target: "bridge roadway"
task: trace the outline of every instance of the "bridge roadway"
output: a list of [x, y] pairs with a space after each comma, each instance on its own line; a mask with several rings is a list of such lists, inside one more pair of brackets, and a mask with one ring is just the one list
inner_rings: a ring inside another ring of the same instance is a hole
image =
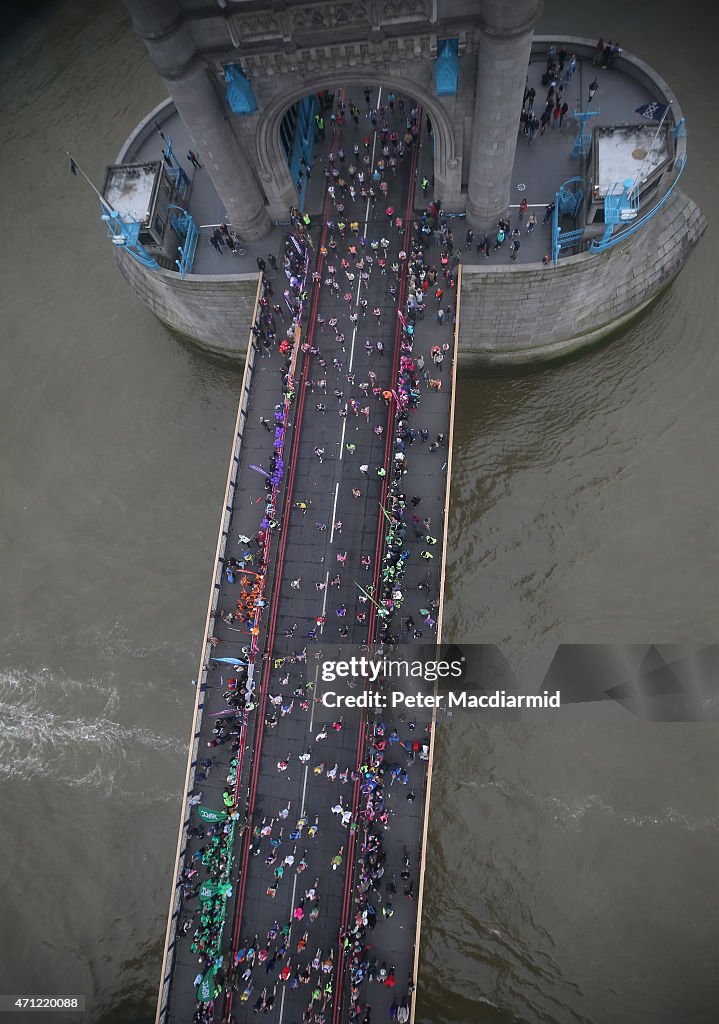
[[[254, 673], [255, 692], [249, 714], [227, 710], [228, 679], [242, 678], [250, 640], [248, 625], [224, 620], [257, 578], [239, 571], [218, 573], [201, 673], [199, 748], [190, 771], [187, 797], [201, 795], [201, 808], [223, 809], [223, 793], [234, 790], [237, 813], [224, 923], [210, 986], [215, 999], [198, 1005], [198, 983], [210, 967], [200, 933], [212, 924], [212, 902], [202, 904], [196, 892], [209, 873], [201, 858], [228, 820], [216, 826], [202, 822], [196, 805], [185, 818], [175, 881], [183, 896], [171, 916], [163, 972], [170, 986], [161, 991], [158, 1021], [247, 1021], [256, 1007], [268, 1021], [291, 1024], [389, 1018], [390, 1006], [406, 1004], [413, 1016], [427, 760], [390, 743], [383, 760], [406, 773], [391, 784], [388, 770], [382, 788], [388, 821], [369, 824], [362, 813], [368, 801], [359, 772], [383, 723], [385, 741], [394, 728], [407, 747], [417, 740], [426, 755], [430, 742], [430, 714], [332, 712], [322, 705], [321, 660], [389, 649], [396, 643], [416, 645], [416, 656], [433, 655], [441, 593], [446, 472], [451, 445], [450, 410], [454, 332], [451, 313], [456, 292], [442, 280], [445, 323], [438, 324], [433, 286], [427, 291], [425, 317], [415, 319], [412, 359], [423, 355], [428, 372], [420, 376], [418, 409], [398, 411], [400, 345], [409, 341], [396, 310], [406, 308], [407, 260], [396, 274], [391, 268], [401, 249], [411, 253], [418, 141], [399, 162], [396, 175], [383, 171], [389, 187], [387, 200], [346, 199], [345, 222], [357, 220], [374, 264], [365, 281], [350, 255], [350, 282], [340, 262], [355, 237], [332, 226], [341, 217], [326, 196], [322, 223], [312, 229], [307, 295], [292, 363], [295, 396], [289, 408], [283, 454], [285, 471], [276, 495], [275, 529], [270, 529]], [[247, 414], [221, 558], [238, 560], [251, 572], [261, 569], [260, 545], [238, 539], [257, 536], [268, 492], [260, 469], [268, 472], [274, 437], [260, 422], [281, 408], [284, 355], [255, 343]], [[350, 951], [344, 939], [362, 908], [357, 889], [370, 834], [381, 837], [385, 870], [368, 894], [378, 922], [365, 932], [359, 957], [393, 973], [395, 987], [365, 979], [352, 996]], [[406, 496], [404, 603], [387, 625], [377, 613], [388, 518], [400, 489]], [[381, 155], [379, 136], [371, 132], [362, 95], [354, 97], [363, 112], [359, 130], [353, 127], [347, 100], [347, 125], [326, 140], [335, 152], [370, 133], [371, 170]], [[405, 474], [395, 482], [397, 421], [404, 414], [416, 435], [405, 441]], [[273, 292], [269, 304], [279, 301], [286, 284], [280, 256], [279, 272], [266, 268]], [[381, 273], [371, 241], [389, 238], [386, 273]], [[420, 531], [438, 540], [434, 546], [412, 536], [412, 514], [431, 523]], [[441, 371], [433, 368], [429, 350], [438, 343], [449, 348]], [[425, 263], [440, 269], [440, 246], [428, 246]], [[401, 231], [384, 213], [387, 202], [403, 220]], [[348, 828], [331, 808], [339, 803], [351, 814]], [[226, 782], [233, 757], [240, 761], [234, 786]], [[395, 392], [389, 401], [372, 391], [372, 373], [378, 390]], [[397, 108], [387, 119], [401, 130], [403, 122]], [[335, 265], [339, 291], [327, 286]], [[430, 377], [444, 381], [440, 391], [428, 387]], [[215, 747], [218, 720], [228, 722]], [[209, 756], [217, 762], [207, 769], [200, 763]], [[318, 899], [304, 896], [313, 887]]]

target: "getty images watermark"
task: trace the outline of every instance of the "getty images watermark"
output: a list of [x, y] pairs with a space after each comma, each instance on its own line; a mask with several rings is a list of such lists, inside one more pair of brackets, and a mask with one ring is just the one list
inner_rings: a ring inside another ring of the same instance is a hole
[[464, 656], [447, 659], [414, 659], [382, 657], [376, 658], [360, 655], [342, 659], [324, 659], [321, 663], [321, 691], [318, 697], [325, 708], [334, 710], [367, 709], [447, 710], [456, 709], [482, 710], [487, 709], [557, 709], [561, 707], [560, 690], [531, 694], [512, 693], [504, 689], [488, 689], [475, 693], [460, 684], [467, 674]]

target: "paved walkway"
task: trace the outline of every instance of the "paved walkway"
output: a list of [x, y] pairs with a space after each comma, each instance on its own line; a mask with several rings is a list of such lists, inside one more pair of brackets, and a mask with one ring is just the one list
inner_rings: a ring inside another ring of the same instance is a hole
[[[635, 108], [656, 98], [646, 88], [621, 70], [604, 70], [585, 59], [577, 61], [577, 68], [569, 84], [565, 85], [563, 98], [568, 104], [568, 114], [561, 129], [548, 126], [543, 135], [538, 133], [530, 145], [528, 136], [520, 132], [514, 163], [510, 191], [510, 230], [520, 227], [520, 248], [516, 263], [540, 262], [551, 253], [551, 222], [543, 224], [544, 213], [547, 205], [554, 201], [557, 191], [563, 182], [583, 172], [583, 165], [572, 154], [578, 124], [571, 116], [574, 110], [587, 110], [588, 85], [596, 76], [599, 86], [591, 107], [599, 111], [595, 123], [600, 126], [642, 122]], [[479, 237], [474, 238], [473, 252], [464, 247], [466, 231], [465, 220], [455, 220], [457, 240], [463, 250], [462, 261], [466, 264], [511, 266], [509, 238], [498, 251], [490, 250], [489, 258], [478, 254], [475, 247]], [[532, 59], [528, 71], [528, 85], [536, 90], [534, 109], [539, 119], [544, 108], [548, 88], [540, 83], [546, 67], [544, 56]], [[537, 226], [532, 233], [527, 233], [527, 221], [532, 212], [537, 216]], [[523, 218], [519, 218], [519, 203], [527, 199], [528, 209]]]

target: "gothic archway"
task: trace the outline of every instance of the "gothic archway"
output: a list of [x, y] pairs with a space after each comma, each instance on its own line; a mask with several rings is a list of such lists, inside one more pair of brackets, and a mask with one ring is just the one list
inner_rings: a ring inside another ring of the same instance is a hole
[[427, 88], [413, 81], [363, 68], [359, 69], [336, 69], [297, 81], [262, 110], [256, 136], [258, 174], [271, 204], [279, 202], [288, 209], [295, 201], [296, 191], [285, 157], [280, 135], [280, 128], [285, 112], [294, 104], [309, 94], [336, 89], [338, 81], [348, 85], [381, 87], [412, 98], [419, 102], [432, 121], [434, 140], [434, 173], [436, 194], [445, 201], [449, 194], [458, 196], [460, 192], [461, 172], [461, 156], [454, 127], [444, 106]]

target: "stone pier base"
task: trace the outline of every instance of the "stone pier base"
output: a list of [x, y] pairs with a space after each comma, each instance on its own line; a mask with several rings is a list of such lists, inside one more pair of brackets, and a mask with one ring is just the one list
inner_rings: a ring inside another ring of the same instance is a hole
[[697, 205], [678, 189], [655, 218], [645, 228], [608, 252], [597, 254], [586, 253], [558, 261], [558, 265], [470, 266], [463, 268], [459, 357], [478, 362], [497, 365], [518, 365], [551, 359], [583, 349], [618, 329], [642, 311], [675, 277], [706, 229], [706, 219]]
[[[601, 254], [586, 253], [561, 260], [556, 267], [531, 264], [463, 267], [459, 356], [461, 361], [509, 366], [534, 363], [579, 351], [618, 329], [642, 311], [677, 275], [708, 224], [698, 205], [678, 189], [653, 221], [618, 247]], [[258, 285], [257, 273], [221, 276], [189, 275], [183, 280], [175, 273], [163, 270], [149, 271], [120, 251], [116, 252], [121, 271], [135, 293], [159, 319], [204, 350], [231, 358], [243, 358]]]

